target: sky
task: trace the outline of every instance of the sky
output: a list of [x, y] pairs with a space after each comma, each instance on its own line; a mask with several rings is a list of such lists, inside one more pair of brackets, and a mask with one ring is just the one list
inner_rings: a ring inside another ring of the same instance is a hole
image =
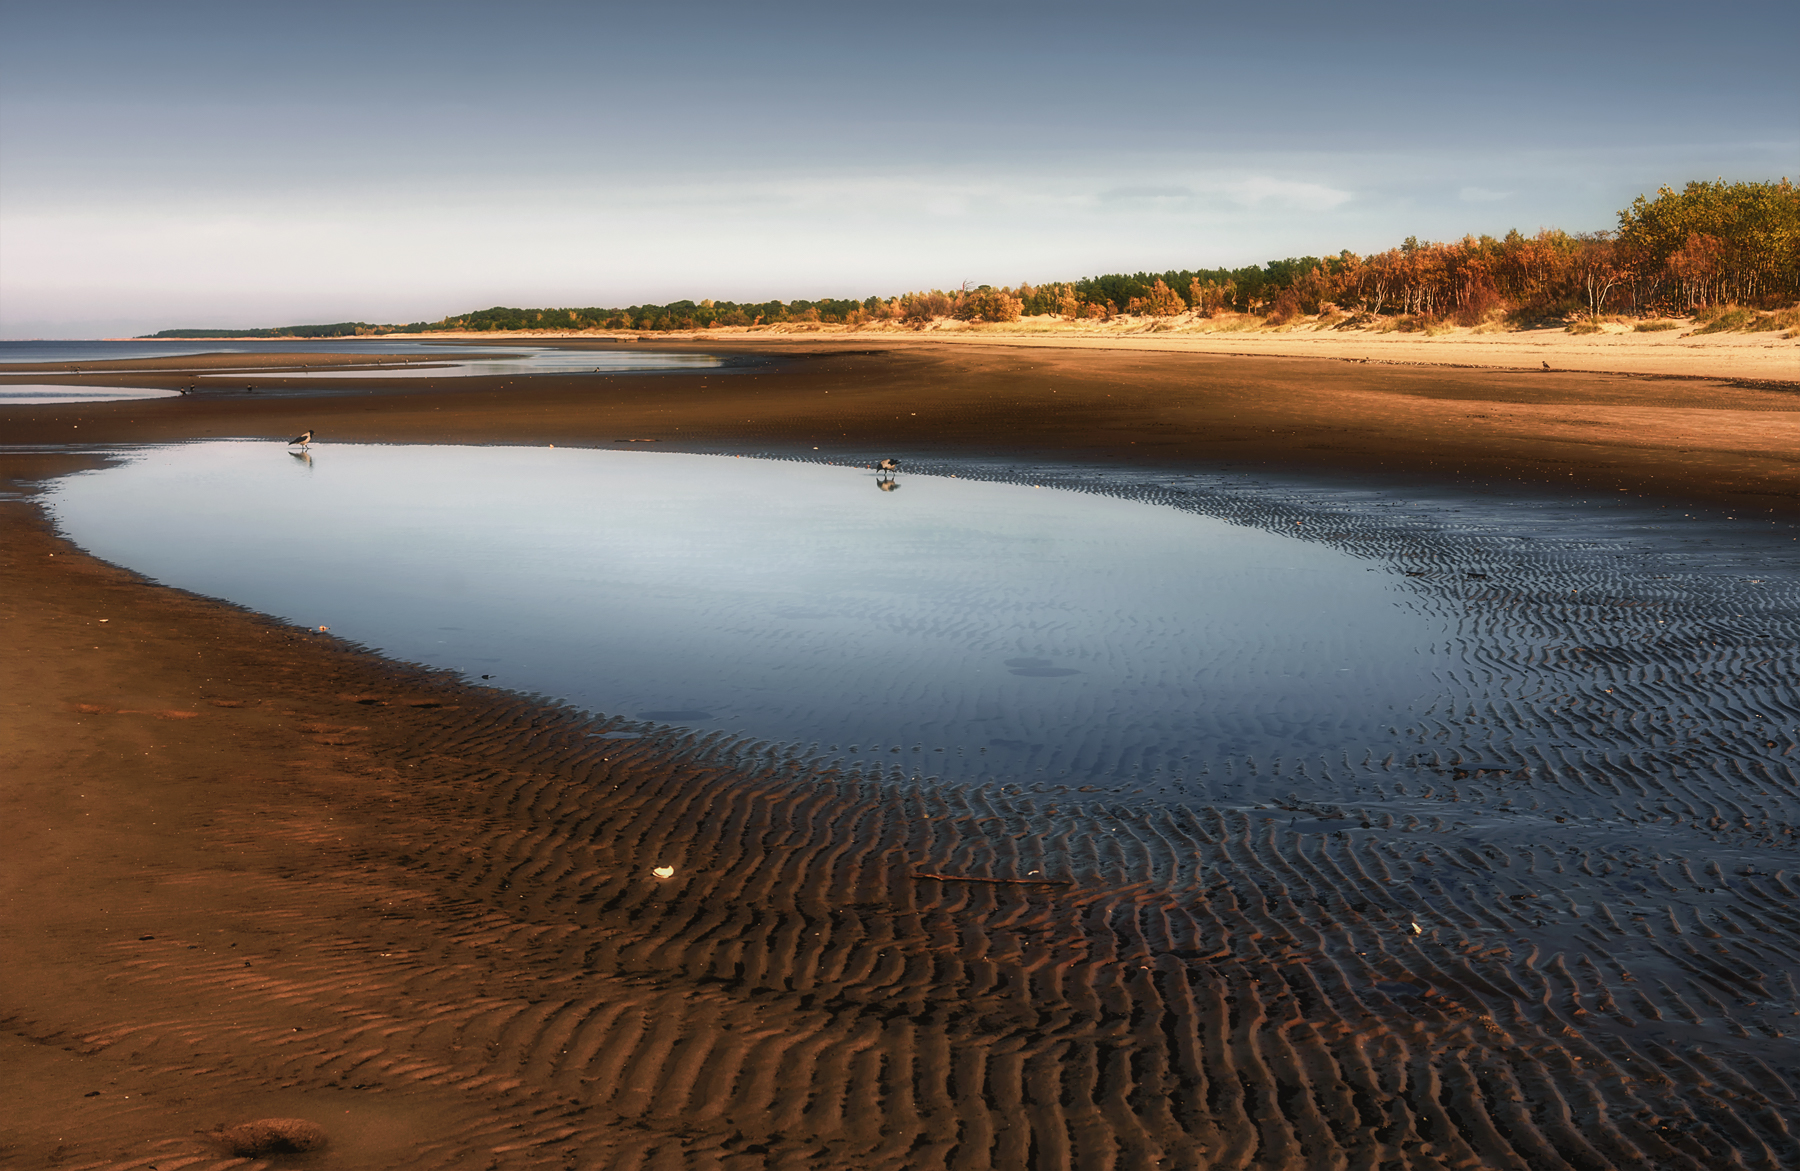
[[488, 306], [620, 306], [683, 299], [786, 300], [1240, 264], [1519, 229], [1606, 230], [1633, 197], [1693, 179], [1800, 180], [1800, 4], [1756, 0], [1715, 7], [1644, 0], [1236, 4], [1139, 2], [665, 3], [264, 3], [0, 2], [0, 338], [122, 336], [169, 328], [431, 320]]

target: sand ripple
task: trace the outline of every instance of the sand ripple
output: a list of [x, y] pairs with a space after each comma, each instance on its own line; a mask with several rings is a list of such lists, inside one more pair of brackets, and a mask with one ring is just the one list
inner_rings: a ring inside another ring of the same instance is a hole
[[[121, 944], [122, 978], [189, 990], [231, 1025], [185, 1018], [83, 1033], [88, 1047], [128, 1047], [136, 1063], [202, 1075], [236, 1052], [234, 1077], [360, 1088], [440, 1087], [462, 1105], [407, 1165], [870, 1168], [1777, 1167], [1799, 1165], [1800, 879], [1793, 866], [1800, 786], [1794, 767], [1800, 607], [1790, 580], [1751, 581], [1729, 554], [1690, 555], [1679, 541], [1584, 548], [1582, 532], [1459, 532], [1448, 513], [1404, 519], [1293, 494], [1243, 521], [1329, 528], [1329, 539], [1416, 573], [1414, 600], [1456, 630], [1438, 705], [1362, 757], [1217, 760], [1153, 787], [951, 786], [766, 745], [600, 721], [546, 704], [420, 682], [462, 705], [453, 721], [417, 708], [392, 743], [348, 724], [317, 733], [354, 739], [407, 778], [411, 808], [368, 800], [384, 844], [315, 877], [381, 913], [252, 966]], [[302, 1008], [329, 1025], [296, 1032], [287, 1022]], [[271, 909], [292, 903], [281, 882], [265, 880]], [[271, 931], [305, 911], [267, 910]]]

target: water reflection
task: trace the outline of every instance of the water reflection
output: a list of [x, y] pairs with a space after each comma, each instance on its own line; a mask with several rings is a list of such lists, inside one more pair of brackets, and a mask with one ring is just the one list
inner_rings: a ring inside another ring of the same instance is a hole
[[700, 370], [722, 366], [720, 358], [706, 354], [645, 351], [530, 350], [521, 348], [502, 354], [477, 355], [466, 360], [443, 363], [383, 363], [376, 361], [361, 367], [334, 366], [273, 372], [268, 376], [286, 379], [420, 378], [542, 374], [608, 374], [663, 370]]
[[316, 353], [321, 355], [351, 353], [375, 354], [440, 354], [451, 357], [469, 353], [496, 352], [496, 348], [461, 342], [352, 338], [315, 339], [285, 338], [281, 339], [226, 339], [102, 341], [98, 340], [0, 341], [0, 366], [164, 358], [223, 353], [262, 354]]
[[1393, 577], [1343, 553], [1185, 512], [1102, 496], [934, 477], [880, 475], [881, 502], [866, 496], [867, 469], [646, 452], [334, 445], [319, 455], [285, 453], [309, 474], [282, 476], [283, 448], [270, 444], [204, 443], [147, 452], [122, 466], [64, 479], [50, 497], [58, 522], [84, 547], [145, 574], [424, 662], [624, 717], [724, 730], [941, 776], [1110, 777], [1190, 769], [1223, 756], [1358, 750], [1431, 687], [1428, 645], [1443, 635], [1439, 624], [1398, 603]]
[[96, 387], [48, 384], [0, 384], [0, 405], [40, 405], [77, 404], [169, 398], [185, 392], [148, 388]]

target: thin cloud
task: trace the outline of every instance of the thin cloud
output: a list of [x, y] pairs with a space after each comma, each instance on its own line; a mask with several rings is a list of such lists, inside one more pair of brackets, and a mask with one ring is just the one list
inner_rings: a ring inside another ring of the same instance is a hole
[[1352, 200], [1354, 193], [1317, 183], [1288, 180], [1264, 176], [1256, 176], [1224, 184], [1220, 189], [1234, 201], [1249, 208], [1270, 204], [1306, 211], [1325, 211], [1334, 209]]
[[1116, 188], [1102, 192], [1099, 196], [1100, 202], [1157, 201], [1172, 201], [1193, 200], [1197, 194], [1192, 188], [1184, 186], [1134, 186]]

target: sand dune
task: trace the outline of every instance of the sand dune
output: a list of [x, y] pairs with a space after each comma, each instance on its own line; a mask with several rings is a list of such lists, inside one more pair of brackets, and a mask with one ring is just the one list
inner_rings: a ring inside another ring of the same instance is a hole
[[[1360, 363], [1471, 368], [1604, 372], [1683, 378], [1731, 378], [1792, 382], [1800, 379], [1800, 342], [1792, 332], [1696, 334], [1694, 322], [1684, 322], [1679, 330], [1636, 332], [1631, 324], [1608, 323], [1595, 333], [1571, 333], [1560, 327], [1491, 331], [1441, 326], [1429, 332], [1322, 329], [1308, 320], [1289, 327], [1264, 327], [1251, 317], [1217, 320], [1126, 318], [1103, 324], [1035, 318], [1012, 324], [973, 324], [943, 319], [922, 330], [894, 323], [860, 327], [785, 324], [752, 328], [732, 327], [665, 334], [599, 334], [610, 340], [660, 343], [695, 342], [731, 347], [864, 344], [903, 347], [944, 345], [1257, 357], [1301, 357]], [[559, 331], [530, 331], [499, 337], [528, 342], [593, 340], [597, 335]], [[427, 336], [465, 341], [493, 340], [494, 333], [448, 331]]]

